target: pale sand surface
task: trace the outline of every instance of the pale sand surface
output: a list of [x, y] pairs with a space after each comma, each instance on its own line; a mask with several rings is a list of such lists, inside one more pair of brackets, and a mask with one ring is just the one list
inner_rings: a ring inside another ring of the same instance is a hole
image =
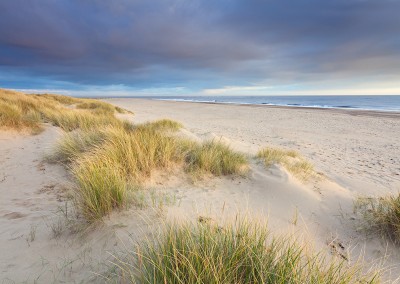
[[165, 117], [181, 121], [189, 131], [201, 136], [223, 136], [232, 140], [240, 146], [243, 151], [255, 153], [261, 146], [272, 145], [285, 147], [298, 150], [304, 155], [315, 163], [318, 169], [336, 182], [349, 189], [364, 194], [379, 193], [383, 190], [400, 191], [400, 114], [358, 111], [270, 107], [264, 106], [244, 106], [165, 101], [134, 99], [110, 99], [106, 101], [127, 108], [135, 112], [134, 121], [141, 122]]
[[[298, 150], [315, 164], [317, 171], [322, 173], [325, 177], [312, 180], [305, 184], [298, 181], [278, 165], [267, 169], [253, 159], [249, 175], [245, 178], [236, 177], [206, 179], [192, 182], [181, 172], [155, 174], [149, 184], [148, 208], [144, 209], [132, 208], [122, 212], [117, 212], [105, 220], [104, 224], [75, 233], [68, 228], [62, 213], [72, 181], [64, 168], [43, 162], [43, 157], [61, 134], [60, 130], [50, 126], [40, 135], [32, 136], [0, 131], [0, 283], [35, 283], [73, 283], [102, 282], [95, 273], [106, 271], [112, 256], [148, 232], [149, 226], [163, 222], [167, 219], [209, 217], [218, 222], [235, 217], [236, 212], [247, 212], [258, 218], [268, 219], [271, 230], [275, 232], [289, 232], [301, 237], [318, 249], [325, 249], [327, 253], [354, 260], [362, 254], [367, 262], [385, 260], [385, 266], [392, 268], [384, 277], [392, 283], [399, 276], [400, 250], [374, 236], [368, 236], [357, 229], [358, 223], [353, 212], [353, 200], [359, 195], [380, 195], [399, 192], [400, 186], [400, 119], [395, 115], [388, 116], [370, 113], [349, 114], [342, 111], [329, 111], [289, 108], [255, 107], [127, 99], [109, 99], [108, 102], [133, 111], [135, 116], [124, 116], [136, 123], [149, 121], [161, 118], [170, 118], [182, 122], [186, 128], [179, 134], [197, 140], [218, 139], [245, 153], [254, 154], [262, 146], [279, 146]], [[63, 229], [60, 236], [56, 238], [51, 230], [61, 221]]]

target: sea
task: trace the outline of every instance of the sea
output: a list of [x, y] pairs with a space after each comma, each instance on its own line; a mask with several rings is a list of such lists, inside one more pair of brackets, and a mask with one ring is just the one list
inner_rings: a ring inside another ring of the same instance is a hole
[[143, 98], [159, 100], [194, 102], [205, 102], [225, 104], [238, 104], [261, 105], [296, 107], [326, 108], [347, 109], [369, 110], [393, 112], [400, 112], [400, 95], [375, 95], [377, 96], [371, 95], [366, 96], [359, 95], [355, 96], [165, 96], [141, 97]]

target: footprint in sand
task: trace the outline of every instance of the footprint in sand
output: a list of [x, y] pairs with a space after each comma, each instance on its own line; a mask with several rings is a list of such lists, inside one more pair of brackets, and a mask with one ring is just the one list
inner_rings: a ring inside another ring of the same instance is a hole
[[10, 220], [22, 218], [27, 216], [28, 215], [17, 212], [10, 212], [12, 213], [8, 213], [2, 216], [5, 217], [5, 218]]
[[328, 240], [327, 245], [329, 246], [332, 255], [336, 255], [342, 258], [343, 260], [348, 261], [348, 257], [346, 252], [345, 247], [341, 241], [336, 239], [333, 240], [329, 242]]

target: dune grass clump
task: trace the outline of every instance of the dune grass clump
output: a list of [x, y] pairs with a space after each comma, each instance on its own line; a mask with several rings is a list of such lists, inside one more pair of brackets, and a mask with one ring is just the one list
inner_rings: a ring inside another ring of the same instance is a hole
[[139, 128], [156, 130], [164, 131], [162, 130], [171, 131], [176, 131], [182, 128], [183, 126], [182, 124], [176, 121], [168, 119], [162, 119], [152, 122], [146, 123], [142, 125], [139, 126]]
[[267, 167], [268, 167], [275, 163], [280, 164], [285, 167], [288, 171], [298, 178], [302, 180], [306, 180], [314, 173], [314, 169], [313, 165], [297, 152], [292, 150], [285, 150], [283, 149], [266, 147], [258, 152], [257, 157], [261, 159]]
[[42, 116], [40, 110], [43, 108], [48, 108], [53, 107], [53, 104], [49, 102], [45, 102], [37, 99], [33, 96], [30, 97], [24, 94], [0, 89], [0, 127], [5, 128], [17, 130], [27, 129], [31, 129], [33, 133], [38, 133], [43, 129], [41, 124], [42, 122]]
[[154, 170], [159, 169], [167, 170], [183, 159], [177, 150], [175, 139], [153, 130], [141, 128], [132, 130], [127, 130], [121, 127], [108, 127], [94, 132], [84, 132], [67, 136], [58, 146], [56, 155], [60, 161], [72, 162], [71, 169], [78, 182], [77, 190], [78, 207], [88, 221], [92, 221], [109, 213], [112, 209], [123, 207], [127, 202], [130, 191], [141, 186], [151, 175]]
[[246, 172], [248, 163], [246, 156], [243, 154], [232, 151], [229, 146], [217, 141], [209, 141], [202, 144], [195, 144], [189, 145], [185, 157], [188, 171], [194, 173], [210, 173], [216, 176], [236, 174], [243, 174]]
[[81, 110], [62, 109], [60, 110], [53, 110], [45, 111], [44, 113], [47, 121], [51, 122], [55, 126], [59, 127], [66, 131], [71, 131], [77, 129], [90, 129], [94, 127], [98, 127], [110, 125], [118, 125], [122, 122], [116, 118], [112, 113], [95, 113], [87, 111]]
[[[165, 130], [177, 130], [180, 124], [170, 120], [162, 120], [135, 126], [126, 122], [121, 124], [104, 126], [94, 129], [81, 128], [66, 134], [57, 144], [52, 154], [47, 158], [51, 161], [64, 163], [68, 165], [77, 181], [76, 191], [78, 200], [77, 204], [84, 216], [90, 221], [105, 215], [109, 213], [111, 209], [122, 207], [126, 204], [131, 190], [142, 187], [156, 170], [168, 170], [174, 167], [182, 167], [191, 173], [202, 174], [209, 173], [215, 175], [225, 175], [243, 173], [247, 165], [247, 160], [244, 155], [233, 151], [227, 146], [213, 141], [202, 144], [185, 140], [165, 132]], [[105, 174], [106, 170], [110, 170], [109, 175]], [[107, 182], [103, 179], [108, 176]]]
[[98, 114], [99, 113], [103, 112], [104, 113], [108, 113], [112, 114], [115, 112], [122, 113], [124, 112], [123, 109], [119, 108], [107, 103], [96, 100], [87, 100], [87, 101], [79, 103], [76, 106], [76, 108], [81, 109], [87, 109], [96, 110]]
[[266, 166], [272, 165], [274, 163], [283, 163], [288, 157], [292, 158], [296, 158], [300, 156], [299, 155], [296, 151], [292, 150], [285, 150], [283, 149], [266, 147], [259, 151], [257, 155], [260, 158], [262, 158]]
[[57, 143], [53, 151], [47, 158], [51, 162], [57, 162], [66, 164], [74, 161], [79, 158], [79, 156], [89, 151], [95, 147], [102, 144], [106, 138], [107, 130], [97, 129], [95, 130], [80, 130], [68, 133], [65, 134]]
[[8, 104], [4, 102], [0, 101], [0, 127], [9, 128], [19, 130], [23, 128], [30, 128], [33, 133], [40, 133], [43, 129], [41, 125], [40, 126], [41, 121], [41, 117], [40, 113], [34, 110], [30, 110], [25, 112], [23, 110], [20, 106], [13, 104]]
[[385, 197], [373, 198], [359, 198], [355, 203], [355, 211], [361, 213], [366, 224], [366, 229], [370, 231], [375, 232], [389, 239], [396, 244], [400, 244], [400, 193], [395, 196], [390, 195]]
[[179, 154], [176, 150], [176, 141], [172, 137], [168, 137], [159, 132], [148, 129], [137, 129], [131, 132], [121, 130], [110, 136], [110, 139], [103, 144], [101, 148], [96, 152], [95, 156], [108, 158], [111, 163], [121, 165], [126, 175], [138, 183], [143, 181], [150, 176], [153, 170], [158, 169], [167, 169], [180, 160]]
[[80, 103], [86, 99], [84, 99], [76, 98], [68, 96], [63, 95], [45, 94], [35, 94], [36, 97], [41, 98], [47, 99], [48, 101], [52, 101], [57, 102], [63, 105], [70, 105]]
[[79, 160], [73, 167], [72, 172], [77, 181], [77, 193], [76, 204], [84, 218], [89, 221], [97, 220], [109, 213], [116, 208], [120, 208], [127, 204], [128, 184], [122, 170], [116, 165], [100, 158], [91, 158], [85, 157]]
[[363, 274], [361, 267], [357, 265], [350, 266], [342, 260], [335, 259], [328, 261], [320, 254], [310, 253], [310, 250], [298, 244], [292, 237], [272, 237], [265, 225], [240, 218], [222, 227], [207, 223], [184, 223], [166, 226], [163, 232], [154, 236], [138, 246], [126, 259], [120, 259], [115, 263], [120, 269], [117, 276], [124, 283], [244, 283], [342, 283], [378, 283], [377, 276]]
[[[42, 95], [29, 95], [17, 92], [5, 90], [0, 90], [0, 127], [18, 130], [29, 129], [34, 133], [40, 132], [43, 128], [42, 123], [47, 122], [51, 123], [56, 126], [60, 127], [66, 131], [71, 131], [75, 129], [89, 129], [95, 126], [122, 124], [114, 115], [114, 112], [121, 112], [122, 109], [115, 107], [110, 104], [90, 99], [81, 99], [64, 96], [46, 94]], [[73, 109], [74, 103], [82, 108]]]

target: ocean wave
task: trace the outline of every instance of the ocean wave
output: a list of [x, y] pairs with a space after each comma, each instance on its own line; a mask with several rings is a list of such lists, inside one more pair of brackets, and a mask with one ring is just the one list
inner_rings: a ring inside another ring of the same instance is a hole
[[[371, 103], [370, 105], [364, 105], [355, 103], [349, 104], [335, 104], [333, 100], [331, 105], [328, 101], [328, 103], [324, 104], [308, 102], [274, 102], [268, 101], [269, 97], [258, 98], [260, 97], [252, 97], [246, 98], [243, 97], [239, 98], [235, 98], [235, 100], [230, 100], [222, 98], [151, 98], [155, 100], [170, 101], [182, 102], [203, 103], [223, 104], [238, 105], [252, 105], [275, 106], [287, 107], [300, 108], [312, 108], [335, 109], [364, 110], [371, 111], [400, 112], [400, 106], [394, 105], [387, 106], [379, 105], [375, 103]], [[298, 97], [299, 100], [303, 99], [303, 97]], [[338, 98], [343, 100], [343, 97]], [[283, 96], [282, 99], [286, 99]], [[261, 101], [262, 98], [265, 101]]]

